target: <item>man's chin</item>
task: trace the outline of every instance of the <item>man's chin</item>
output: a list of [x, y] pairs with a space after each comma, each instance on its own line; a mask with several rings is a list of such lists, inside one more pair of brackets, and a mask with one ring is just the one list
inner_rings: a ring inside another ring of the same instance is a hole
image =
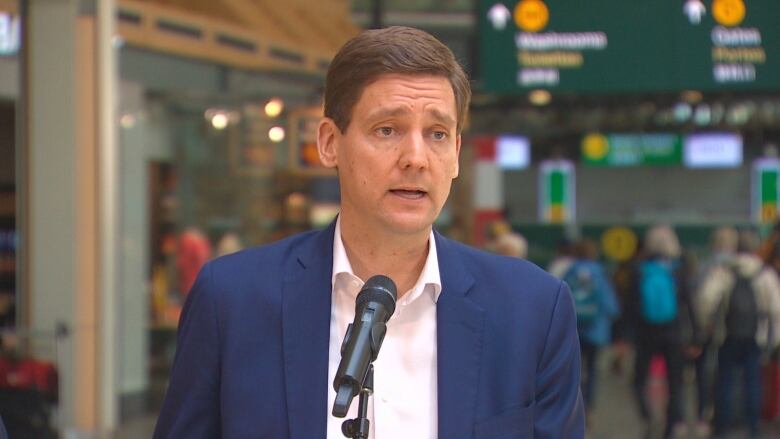
[[402, 216], [403, 217], [390, 218], [386, 218], [387, 224], [390, 231], [399, 235], [409, 236], [426, 233], [425, 234], [429, 233], [432, 227], [433, 220], [429, 218]]

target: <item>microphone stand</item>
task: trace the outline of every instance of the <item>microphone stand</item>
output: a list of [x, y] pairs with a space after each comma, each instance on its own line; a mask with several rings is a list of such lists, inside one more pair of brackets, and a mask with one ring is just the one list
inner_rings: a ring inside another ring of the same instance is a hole
[[368, 439], [370, 422], [367, 417], [368, 403], [368, 399], [373, 393], [373, 381], [374, 371], [373, 364], [369, 364], [365, 379], [359, 394], [359, 402], [358, 413], [356, 418], [344, 421], [342, 425], [342, 432], [347, 438], [360, 439]]

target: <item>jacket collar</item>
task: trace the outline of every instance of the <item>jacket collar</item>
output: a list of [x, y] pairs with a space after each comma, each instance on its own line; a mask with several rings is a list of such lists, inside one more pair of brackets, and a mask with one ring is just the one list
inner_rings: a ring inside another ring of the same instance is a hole
[[327, 426], [328, 366], [331, 302], [331, 288], [332, 252], [335, 221], [329, 227], [301, 240], [300, 245], [292, 250], [292, 257], [288, 259], [282, 295], [282, 325], [288, 422], [291, 439], [306, 439], [314, 437], [326, 438]]

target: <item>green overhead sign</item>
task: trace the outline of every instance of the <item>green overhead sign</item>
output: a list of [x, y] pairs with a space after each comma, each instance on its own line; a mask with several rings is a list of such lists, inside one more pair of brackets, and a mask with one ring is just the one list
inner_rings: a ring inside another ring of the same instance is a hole
[[575, 194], [576, 182], [574, 163], [567, 160], [546, 160], [539, 165], [539, 218], [542, 222], [551, 223], [569, 223], [575, 221], [576, 209], [576, 198]]
[[584, 137], [581, 147], [581, 155], [583, 163], [590, 166], [622, 167], [631, 166], [658, 166], [681, 165], [683, 152], [681, 136], [673, 134], [611, 134], [605, 135], [594, 133]]
[[777, 221], [780, 210], [780, 167], [780, 161], [776, 158], [764, 158], [756, 160], [753, 164], [751, 183], [752, 190], [751, 205], [754, 219], [762, 223], [772, 223]]
[[596, 93], [638, 91], [721, 90], [780, 90], [780, 0], [696, 0], [644, 2], [619, 0], [480, 0], [481, 69], [484, 90], [509, 94], [541, 88], [556, 91]]

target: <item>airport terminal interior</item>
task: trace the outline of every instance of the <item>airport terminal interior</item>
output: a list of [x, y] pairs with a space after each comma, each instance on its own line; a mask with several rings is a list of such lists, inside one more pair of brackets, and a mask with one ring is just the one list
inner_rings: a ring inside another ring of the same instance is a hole
[[[200, 268], [210, 259], [330, 224], [340, 209], [337, 173], [320, 165], [316, 141], [324, 81], [331, 58], [345, 42], [364, 29], [400, 25], [425, 29], [447, 45], [469, 74], [473, 95], [462, 137], [460, 173], [434, 228], [447, 236], [483, 250], [524, 258], [551, 272], [558, 263], [587, 258], [601, 266], [621, 311], [612, 317], [610, 339], [599, 346], [587, 372], [593, 382], [587, 407], [588, 438], [715, 437], [721, 346], [711, 338], [698, 340], [696, 306], [679, 336], [681, 387], [670, 393], [669, 378], [675, 368], [659, 355], [648, 357], [641, 391], [650, 406], [644, 418], [637, 403], [635, 368], [639, 342], [627, 309], [637, 293], [625, 276], [643, 263], [659, 229], [679, 243], [673, 260], [694, 303], [709, 276], [723, 236], [754, 237], [752, 251], [770, 273], [780, 269], [780, 39], [780, 3], [773, 0], [679, 0], [672, 2], [537, 0], [70, 0], [48, 1], [0, 0], [0, 412], [12, 438], [150, 438], [164, 397], [176, 348], [177, 325], [189, 290]], [[780, 437], [780, 351], [770, 338], [760, 353], [760, 420], [756, 431], [743, 407], [754, 392], [739, 373], [729, 411], [732, 429], [720, 437]], [[665, 432], [666, 406], [679, 397], [684, 418]]]

